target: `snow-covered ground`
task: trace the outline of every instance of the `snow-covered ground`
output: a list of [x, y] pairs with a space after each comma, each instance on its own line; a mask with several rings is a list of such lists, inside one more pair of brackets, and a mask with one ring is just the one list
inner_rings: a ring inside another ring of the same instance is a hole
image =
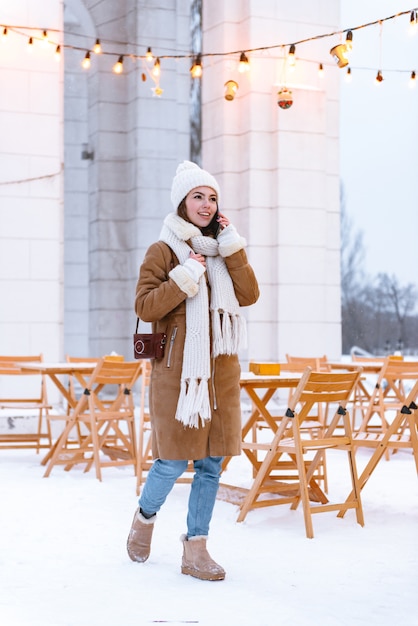
[[[418, 481], [411, 452], [399, 452], [388, 462], [383, 459], [362, 493], [366, 525], [360, 528], [352, 510], [341, 521], [331, 512], [313, 517], [315, 539], [306, 539], [302, 510], [293, 511], [286, 505], [251, 511], [243, 523], [237, 523], [237, 506], [217, 500], [208, 551], [226, 569], [227, 577], [223, 582], [203, 582], [180, 573], [182, 547], [178, 537], [184, 532], [189, 485], [177, 484], [160, 513], [155, 529], [151, 558], [144, 564], [132, 563], [126, 555], [125, 543], [137, 501], [134, 476], [130, 468], [107, 468], [102, 483], [96, 480], [93, 472], [84, 474], [81, 467], [65, 472], [62, 466], [55, 467], [49, 478], [44, 478], [39, 456], [33, 451], [1, 451], [0, 467], [0, 625], [6, 626], [139, 626], [158, 623], [215, 626], [329, 626], [417, 624], [418, 541]], [[329, 454], [330, 495], [341, 490], [346, 469], [345, 454]], [[235, 484], [250, 484], [250, 467], [244, 456], [232, 460], [222, 480]], [[362, 468], [371, 454], [368, 450], [358, 450], [358, 465]]]

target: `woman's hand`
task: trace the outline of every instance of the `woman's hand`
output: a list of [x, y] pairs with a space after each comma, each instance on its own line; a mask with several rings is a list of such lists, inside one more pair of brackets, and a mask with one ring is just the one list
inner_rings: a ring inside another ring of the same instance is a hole
[[222, 229], [226, 228], [230, 223], [229, 219], [223, 214], [219, 212], [217, 220], [220, 225]]
[[203, 255], [196, 253], [193, 251], [191, 251], [188, 257], [197, 261], [201, 264], [206, 268], [206, 259]]

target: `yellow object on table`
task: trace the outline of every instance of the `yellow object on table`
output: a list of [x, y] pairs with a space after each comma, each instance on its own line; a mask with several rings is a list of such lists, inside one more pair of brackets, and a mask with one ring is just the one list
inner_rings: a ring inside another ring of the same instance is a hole
[[280, 363], [274, 362], [257, 362], [251, 361], [249, 364], [249, 371], [257, 375], [280, 375]]

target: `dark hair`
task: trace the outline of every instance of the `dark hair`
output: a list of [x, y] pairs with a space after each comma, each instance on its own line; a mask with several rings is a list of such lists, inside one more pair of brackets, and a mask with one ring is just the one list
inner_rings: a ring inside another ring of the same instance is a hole
[[[217, 237], [219, 230], [219, 224], [217, 220], [218, 214], [218, 209], [208, 226], [204, 228], [200, 228], [203, 235], [215, 238]], [[186, 196], [180, 203], [177, 209], [177, 213], [181, 218], [190, 223], [190, 219], [187, 215]]]

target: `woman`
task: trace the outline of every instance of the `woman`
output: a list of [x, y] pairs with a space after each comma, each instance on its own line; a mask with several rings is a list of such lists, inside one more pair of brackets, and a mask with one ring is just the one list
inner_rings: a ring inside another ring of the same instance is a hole
[[167, 333], [167, 343], [163, 359], [153, 361], [150, 388], [150, 416], [152, 428], [152, 447], [154, 462], [148, 474], [133, 521], [127, 544], [128, 554], [133, 561], [144, 562], [148, 558], [156, 515], [176, 481], [187, 468], [189, 459], [193, 461], [195, 472], [189, 497], [186, 534], [182, 536], [183, 545], [182, 572], [203, 580], [223, 580], [226, 572], [210, 556], [205, 547], [219, 483], [223, 456], [240, 455], [241, 423], [238, 350], [245, 343], [245, 321], [240, 313], [240, 307], [250, 305], [257, 301], [259, 294], [258, 284], [244, 250], [245, 243], [227, 217], [218, 210], [220, 192], [218, 184], [213, 175], [187, 160], [178, 166], [172, 185], [171, 198], [175, 211], [165, 218], [159, 241], [150, 246], [141, 265], [136, 293], [135, 310], [140, 319], [152, 323], [153, 332]]

